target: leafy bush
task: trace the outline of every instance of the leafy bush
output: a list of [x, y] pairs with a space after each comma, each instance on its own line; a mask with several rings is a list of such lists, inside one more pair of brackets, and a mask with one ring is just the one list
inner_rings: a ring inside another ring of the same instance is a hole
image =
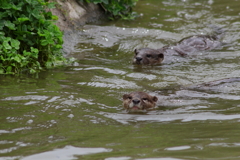
[[30, 73], [34, 73], [44, 68], [48, 68], [56, 65], [57, 61], [64, 60], [61, 51], [62, 46], [63, 42], [62, 37], [62, 33], [57, 26], [53, 24], [53, 20], [58, 19], [50, 12], [46, 12], [46, 8], [53, 8], [55, 4], [46, 2], [43, 0], [1, 0], [0, 5], [0, 74], [15, 74], [25, 70], [29, 71]]
[[132, 7], [135, 6], [135, 5], [138, 0], [86, 0], [87, 2], [91, 2], [97, 4], [99, 3], [105, 10], [106, 11], [110, 13], [111, 15], [110, 19], [114, 19], [119, 18], [127, 20], [134, 19], [136, 17], [136, 13], [132, 12]]

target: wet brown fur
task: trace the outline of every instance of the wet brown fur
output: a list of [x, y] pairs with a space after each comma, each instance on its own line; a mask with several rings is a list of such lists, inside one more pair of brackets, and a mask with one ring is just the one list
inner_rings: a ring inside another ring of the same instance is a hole
[[221, 46], [223, 44], [219, 40], [221, 36], [197, 35], [198, 36], [193, 36], [185, 38], [180, 41], [174, 45], [169, 46], [165, 46], [159, 49], [143, 48], [134, 50], [135, 54], [132, 62], [133, 64], [144, 65], [152, 65], [159, 64], [164, 60], [164, 56], [167, 55], [176, 55], [185, 56], [191, 53], [193, 53], [199, 51], [203, 51], [215, 49]]
[[152, 96], [144, 92], [133, 92], [129, 94], [124, 94], [123, 97], [123, 107], [128, 111], [132, 111], [147, 110], [155, 107], [156, 103], [158, 99], [156, 96]]

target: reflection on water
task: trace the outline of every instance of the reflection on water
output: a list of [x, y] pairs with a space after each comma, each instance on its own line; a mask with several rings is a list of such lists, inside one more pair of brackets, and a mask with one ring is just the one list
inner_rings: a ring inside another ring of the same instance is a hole
[[76, 156], [88, 154], [94, 154], [104, 152], [110, 152], [111, 150], [112, 149], [98, 148], [80, 148], [71, 146], [67, 146], [61, 149], [55, 149], [55, 150], [42, 153], [29, 156], [20, 159], [23, 160], [41, 160], [45, 159], [58, 160], [70, 160], [75, 159], [77, 158], [73, 156]]
[[150, 158], [136, 159], [137, 160], [182, 160], [184, 159], [180, 159], [174, 158], [165, 157], [163, 158]]
[[[95, 25], [85, 25], [80, 33], [69, 34], [73, 39], [69, 47], [74, 46], [70, 55], [75, 57], [79, 60], [72, 66], [45, 71], [40, 73], [36, 76], [22, 75], [18, 77], [6, 76], [0, 76], [0, 160], [17, 159], [85, 159], [122, 160], [156, 160], [217, 159], [239, 159], [239, 142], [240, 98], [239, 94], [240, 82], [226, 80], [227, 83], [217, 83], [219, 79], [235, 77], [240, 77], [239, 67], [240, 45], [239, 3], [235, 0], [227, 1], [223, 0], [183, 1], [172, 0], [168, 1], [150, 0], [140, 0], [135, 10], [142, 15], [134, 21], [113, 21], [105, 23], [99, 26]], [[132, 66], [133, 49], [144, 47], [157, 48], [174, 43], [185, 37], [198, 34], [210, 34], [212, 30], [210, 24], [227, 29], [223, 41], [231, 45], [218, 50], [198, 53], [187, 57], [172, 56], [161, 65], [155, 66]], [[136, 90], [147, 92], [152, 95], [157, 96], [159, 100], [156, 109], [148, 112], [129, 114], [122, 109], [122, 95]]]
[[137, 122], [141, 121], [146, 122], [144, 121], [159, 122], [163, 122], [167, 121], [168, 122], [172, 121], [181, 120], [181, 122], [197, 121], [214, 120], [228, 120], [239, 119], [240, 117], [240, 115], [230, 115], [218, 114], [210, 112], [206, 112], [196, 113], [193, 111], [188, 111], [185, 113], [184, 114], [184, 110], [182, 110], [178, 112], [178, 110], [173, 110], [175, 111], [158, 112], [154, 113], [150, 113], [147, 115], [135, 115], [125, 114], [105, 114], [103, 115], [109, 118], [112, 118], [117, 121], [124, 124], [128, 124], [130, 122]]

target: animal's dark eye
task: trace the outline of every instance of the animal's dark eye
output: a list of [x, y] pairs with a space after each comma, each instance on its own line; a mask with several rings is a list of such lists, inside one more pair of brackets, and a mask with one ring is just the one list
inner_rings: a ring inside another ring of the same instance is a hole
[[132, 99], [133, 98], [129, 96], [128, 99]]
[[146, 98], [142, 98], [144, 101], [149, 99]]
[[146, 57], [150, 58], [152, 56], [149, 54], [147, 54]]

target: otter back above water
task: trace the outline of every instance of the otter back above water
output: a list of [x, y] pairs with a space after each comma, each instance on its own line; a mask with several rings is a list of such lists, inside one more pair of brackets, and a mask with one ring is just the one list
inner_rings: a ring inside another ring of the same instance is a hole
[[[207, 51], [219, 48], [223, 46], [223, 42], [222, 44], [221, 39], [223, 37], [224, 33], [223, 29], [219, 29], [212, 35], [198, 35], [187, 37], [174, 44], [162, 47], [163, 48], [156, 49], [146, 48], [136, 49], [134, 50], [135, 54], [132, 62], [133, 64], [144, 65], [153, 65], [162, 63], [166, 57], [167, 56], [173, 56], [177, 55], [181, 56], [185, 56], [201, 51]], [[168, 57], [169, 60], [172, 57]]]

